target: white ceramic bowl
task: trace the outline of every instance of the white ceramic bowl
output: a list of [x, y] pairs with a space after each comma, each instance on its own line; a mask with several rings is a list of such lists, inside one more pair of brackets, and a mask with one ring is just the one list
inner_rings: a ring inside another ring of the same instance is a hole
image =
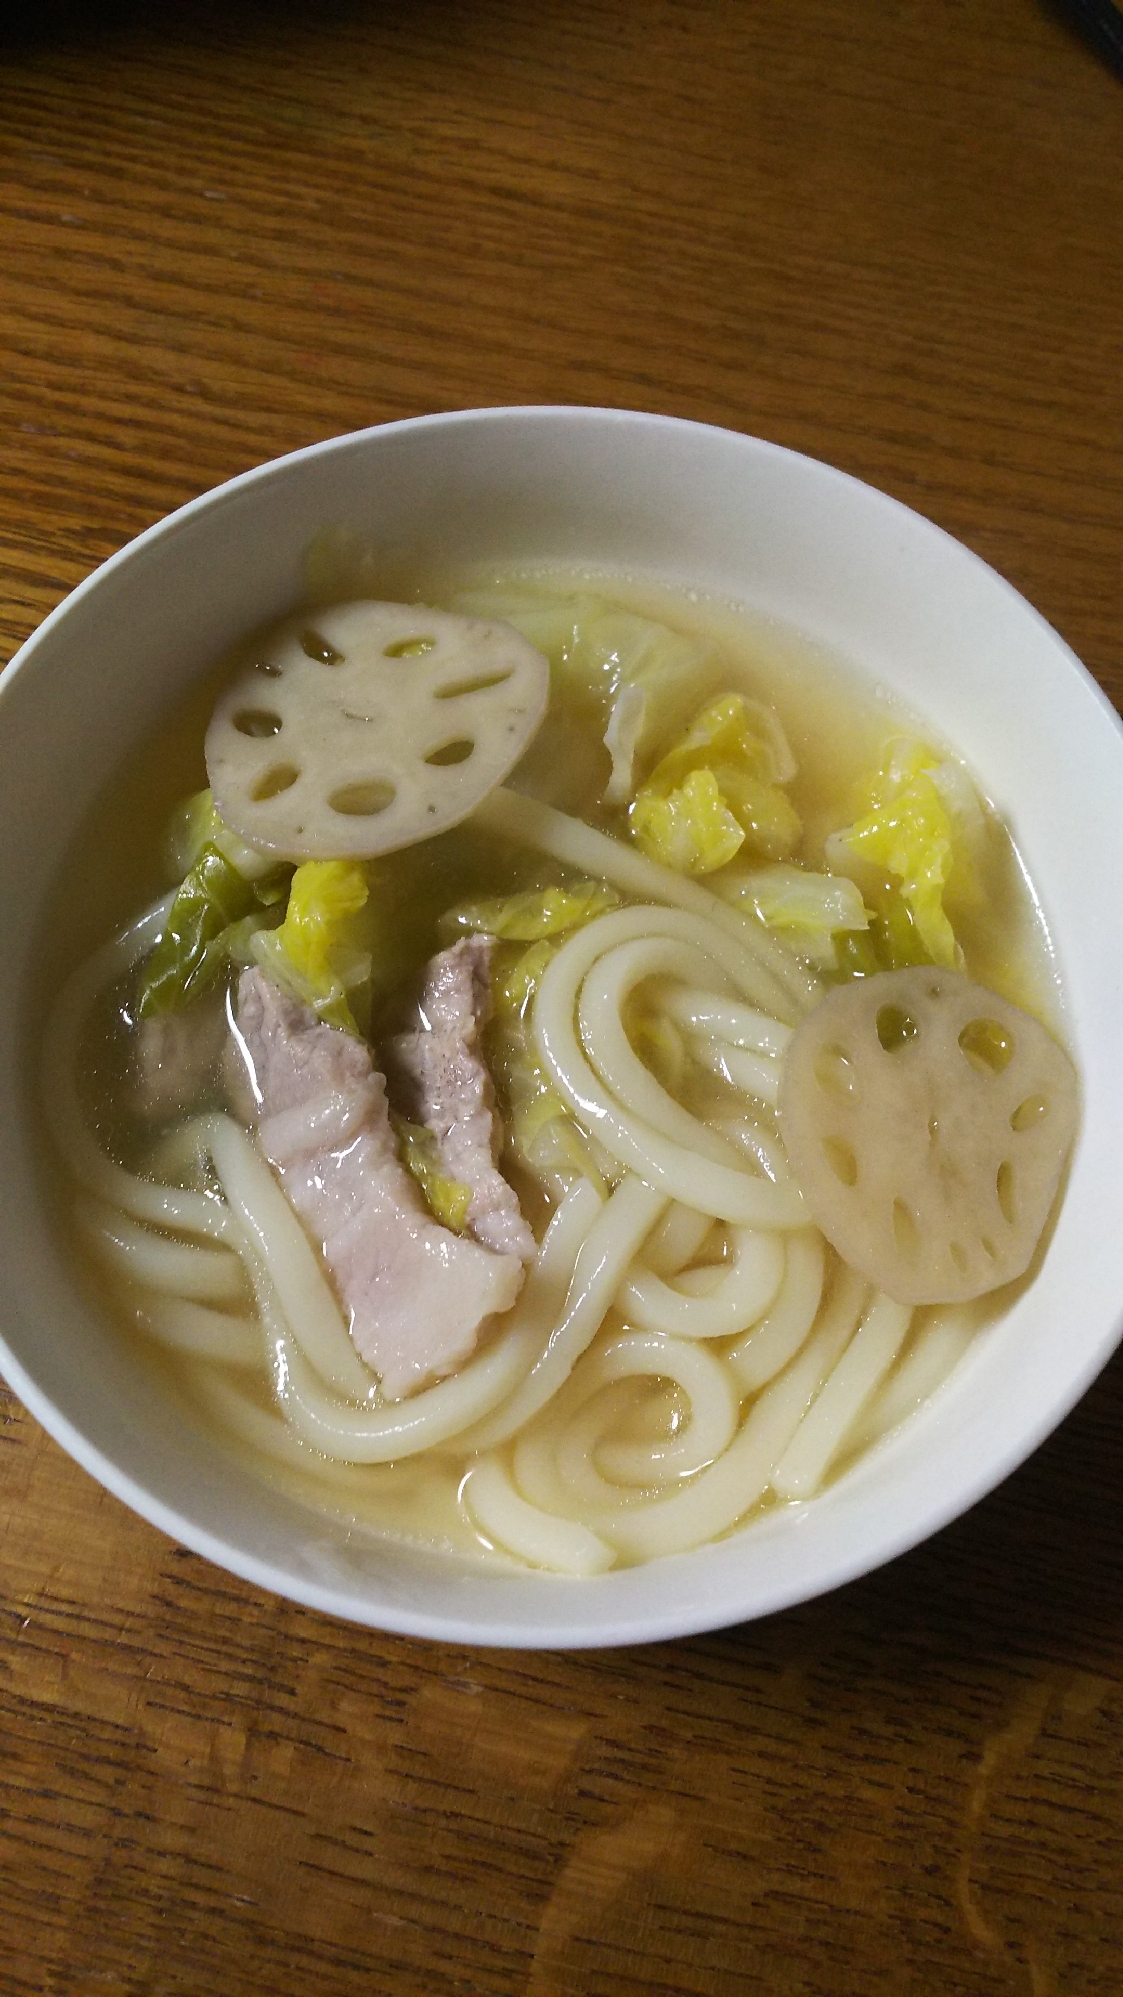
[[[601, 410], [516, 408], [422, 418], [331, 440], [247, 474], [184, 507], [104, 564], [49, 617], [0, 679], [0, 1267], [3, 1271], [1, 1369], [31, 1411], [90, 1473], [170, 1535], [258, 1584], [359, 1622], [460, 1642], [565, 1646], [631, 1643], [747, 1620], [825, 1591], [910, 1547], [964, 1510], [1024, 1459], [1072, 1406], [1115, 1347], [1123, 1304], [1123, 923], [1123, 736], [1113, 711], [1064, 643], [1000, 577], [924, 519], [834, 469], [750, 438], [666, 418]], [[22, 1058], [37, 924], [61, 853], [95, 792], [171, 699], [243, 630], [282, 612], [298, 597], [304, 548], [324, 523], [344, 523], [391, 550], [440, 549], [448, 560], [545, 558], [637, 571], [744, 602], [803, 630], [896, 693], [971, 762], [1012, 827], [1055, 939], [1085, 1091], [1085, 1115], [1066, 1200], [1041, 1274], [1013, 1309], [978, 1341], [935, 1402], [810, 1505], [781, 1509], [739, 1536], [695, 1552], [591, 1580], [471, 1574], [448, 1559], [354, 1541], [232, 1467], [203, 1430], [187, 1426], [74, 1284], [49, 1222], [35, 1161], [33, 1094]]]

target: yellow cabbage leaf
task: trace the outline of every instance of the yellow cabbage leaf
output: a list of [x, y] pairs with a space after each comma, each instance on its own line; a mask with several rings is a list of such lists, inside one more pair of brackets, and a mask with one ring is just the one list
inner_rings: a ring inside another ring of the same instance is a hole
[[504, 940], [530, 942], [556, 935], [586, 923], [619, 904], [619, 896], [606, 883], [587, 881], [570, 888], [551, 887], [498, 898], [469, 901], [447, 911], [440, 923], [442, 933], [449, 935], [459, 931], [482, 932]]
[[492, 983], [492, 1000], [496, 1017], [506, 1016], [512, 1019], [526, 1019], [544, 971], [556, 952], [556, 945], [544, 938], [526, 948], [501, 947], [493, 960]]
[[434, 1218], [454, 1232], [464, 1233], [472, 1195], [470, 1187], [447, 1174], [442, 1167], [435, 1136], [427, 1127], [392, 1114], [391, 1120], [399, 1141], [400, 1156], [406, 1168], [417, 1183]]
[[744, 873], [738, 870], [725, 875], [715, 887], [725, 901], [751, 909], [767, 927], [777, 930], [797, 952], [824, 967], [835, 967], [837, 937], [841, 934], [868, 930], [870, 916], [855, 882], [845, 876], [820, 873], [797, 866], [779, 864]]
[[650, 785], [642, 786], [628, 812], [631, 833], [649, 857], [678, 872], [699, 876], [717, 870], [733, 859], [745, 841], [745, 830], [726, 805], [714, 773], [705, 768], [689, 772], [682, 784], [662, 794]]
[[370, 981], [371, 952], [360, 947], [358, 920], [368, 901], [368, 884], [364, 867], [351, 861], [306, 861], [293, 873], [285, 919], [276, 930], [258, 933], [251, 941], [256, 960], [279, 983], [326, 1022], [354, 1033], [358, 1030], [347, 994]]
[[631, 832], [648, 856], [677, 871], [695, 875], [712, 873], [728, 864], [745, 843], [772, 861], [788, 858], [797, 844], [802, 830], [800, 820], [777, 779], [790, 777], [794, 769], [780, 725], [768, 710], [738, 694], [729, 694], [709, 703], [695, 716], [681, 740], [662, 758], [635, 796], [628, 815]]
[[694, 717], [681, 740], [662, 758], [650, 781], [662, 777], [667, 784], [677, 782], [682, 775], [704, 763], [712, 766], [721, 761], [769, 785], [788, 782], [796, 770], [778, 718], [770, 709], [735, 692], [707, 703]]
[[510, 1155], [554, 1194], [575, 1176], [587, 1176], [602, 1187], [601, 1171], [588, 1141], [546, 1075], [539, 1060], [529, 1018], [540, 981], [559, 946], [545, 937], [526, 945], [515, 942], [499, 942], [492, 963], [493, 1016], [486, 1033], [488, 1060], [502, 1108]]
[[[920, 741], [894, 742], [864, 790], [865, 809], [840, 837], [852, 854], [900, 882], [900, 895], [925, 961], [953, 968], [960, 962], [960, 952], [944, 907], [944, 891], [955, 861], [952, 819], [933, 775], [941, 760]], [[905, 924], [896, 918], [900, 934], [896, 956], [906, 956]]]

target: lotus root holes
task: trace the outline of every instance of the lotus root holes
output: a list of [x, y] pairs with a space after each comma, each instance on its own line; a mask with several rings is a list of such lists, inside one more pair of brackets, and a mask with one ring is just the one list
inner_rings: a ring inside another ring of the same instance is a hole
[[853, 1094], [856, 1085], [853, 1062], [843, 1046], [837, 1043], [830, 1043], [817, 1050], [814, 1068], [816, 1081], [826, 1094], [844, 1098]]
[[434, 649], [436, 644], [436, 639], [430, 636], [412, 636], [397, 641], [383, 648], [383, 656], [392, 659], [419, 657]]
[[344, 817], [365, 817], [378, 815], [389, 807], [395, 796], [394, 786], [380, 779], [371, 779], [350, 784], [333, 792], [328, 801], [332, 810]]
[[858, 1177], [858, 1164], [853, 1150], [840, 1139], [828, 1136], [823, 1141], [823, 1151], [830, 1168], [841, 1185], [851, 1189], [856, 1185]]
[[[281, 860], [369, 858], [401, 849], [461, 823], [508, 774], [528, 746], [545, 712], [550, 674], [546, 659], [512, 626], [408, 605], [357, 601], [290, 617], [268, 634], [258, 655], [273, 667], [266, 692], [258, 662], [240, 668], [218, 701], [206, 737], [207, 772], [219, 816], [248, 845]], [[272, 736], [284, 744], [285, 781]], [[300, 774], [299, 791], [291, 800], [284, 794]]]
[[252, 796], [255, 803], [269, 800], [280, 795], [294, 786], [298, 780], [300, 772], [294, 765], [285, 763], [268, 768], [260, 777], [254, 787]]
[[833, 989], [795, 1031], [785, 1053], [778, 1112], [788, 1156], [812, 1217], [843, 1259], [899, 1303], [966, 1302], [1025, 1273], [1045, 1227], [1077, 1122], [1076, 1077], [1067, 1056], [1036, 1019], [954, 971], [921, 967], [867, 977]]
[[1037, 1124], [1044, 1120], [1048, 1113], [1048, 1104], [1046, 1099], [1041, 1093], [1025, 1098], [1010, 1115], [1010, 1127], [1017, 1133], [1031, 1129]]
[[876, 1032], [881, 1047], [887, 1052], [892, 1052], [907, 1045], [916, 1039], [919, 1030], [915, 1019], [896, 1005], [884, 1005], [879, 1009], [876, 1019]]
[[449, 767], [458, 765], [466, 761], [473, 752], [475, 745], [471, 738], [459, 738], [432, 751], [425, 757], [426, 764], [432, 767]]
[[505, 684], [511, 676], [508, 670], [458, 681], [435, 690], [435, 698], [443, 701], [458, 698], [470, 694], [489, 690]]
[[300, 636], [300, 645], [306, 657], [322, 665], [337, 666], [345, 663], [345, 655], [333, 647], [330, 642], [314, 629], [305, 629]]
[[894, 1239], [901, 1254], [907, 1259], [914, 1260], [918, 1251], [919, 1239], [916, 1216], [904, 1201], [898, 1197], [893, 1201], [892, 1216], [892, 1224]]
[[277, 713], [261, 709], [243, 709], [234, 716], [234, 726], [241, 734], [254, 739], [270, 738], [278, 734], [282, 726], [282, 719]]
[[1015, 1051], [1014, 1036], [997, 1021], [991, 1018], [980, 1017], [970, 1021], [960, 1032], [959, 1045], [965, 1056], [979, 1072], [999, 1075], [1006, 1069]]

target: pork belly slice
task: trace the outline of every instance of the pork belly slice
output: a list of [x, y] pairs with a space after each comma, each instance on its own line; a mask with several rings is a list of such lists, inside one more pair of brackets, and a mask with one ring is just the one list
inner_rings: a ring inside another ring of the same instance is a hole
[[496, 1165], [502, 1139], [491, 1078], [479, 1042], [491, 1011], [490, 974], [494, 938], [474, 934], [432, 957], [426, 969], [416, 1025], [392, 1040], [388, 1066], [396, 1100], [411, 1119], [426, 1126], [435, 1138], [444, 1171], [471, 1191], [466, 1223], [476, 1239], [500, 1253], [516, 1255], [526, 1264], [535, 1256], [535, 1239], [521, 1212], [517, 1195]]
[[471, 1354], [485, 1321], [513, 1305], [524, 1277], [519, 1257], [494, 1253], [468, 1237], [459, 1237], [430, 1217], [414, 1181], [399, 1161], [388, 1116], [384, 1083], [364, 1042], [322, 1022], [258, 970], [244, 971], [238, 986], [237, 1025], [258, 1106], [258, 1139], [295, 1211], [322, 1250], [359, 1353], [378, 1375], [386, 1398], [399, 1399], [427, 1381], [447, 1375]]

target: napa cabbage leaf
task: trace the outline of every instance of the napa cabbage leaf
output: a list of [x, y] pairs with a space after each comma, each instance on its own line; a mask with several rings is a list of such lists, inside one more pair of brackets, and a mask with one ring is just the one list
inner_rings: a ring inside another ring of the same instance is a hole
[[266, 904], [283, 898], [290, 870], [279, 866], [274, 857], [246, 844], [220, 817], [209, 788], [195, 793], [180, 802], [171, 815], [164, 835], [164, 859], [170, 881], [182, 881], [196, 864], [206, 846], [214, 846], [246, 880], [271, 883], [266, 891], [258, 890], [258, 899]]
[[964, 801], [962, 771], [942, 760], [922, 742], [902, 737], [890, 743], [878, 767], [861, 788], [856, 820], [828, 843], [831, 857], [849, 855], [888, 878], [888, 887], [873, 896], [882, 953], [894, 966], [922, 961], [955, 968], [963, 959], [944, 902], [954, 873], [958, 873], [965, 901], [975, 890], [976, 876], [972, 848], [974, 833], [970, 805]]
[[362, 918], [369, 899], [366, 869], [355, 861], [331, 860], [303, 862], [293, 873], [284, 919], [276, 929], [260, 931], [249, 939], [255, 960], [286, 991], [316, 1012], [327, 1023], [353, 1033], [359, 1031], [349, 998], [358, 989], [370, 986], [372, 959]]
[[491, 972], [492, 1017], [486, 1030], [486, 1055], [502, 1108], [508, 1150], [513, 1160], [534, 1176], [550, 1194], [558, 1194], [575, 1177], [585, 1175], [602, 1188], [603, 1157], [583, 1133], [544, 1072], [537, 1055], [530, 1016], [541, 979], [559, 947], [559, 939], [617, 905], [619, 897], [603, 883], [584, 880], [567, 888], [553, 887], [490, 900], [467, 901], [448, 911], [439, 926], [444, 935], [472, 930], [497, 937]]
[[869, 929], [870, 913], [856, 884], [848, 877], [816, 872], [796, 866], [779, 864], [747, 872], [729, 872], [713, 885], [724, 900], [753, 911], [766, 926], [780, 933], [797, 953], [824, 968], [836, 966], [838, 938], [863, 933]]
[[611, 759], [611, 773], [604, 792], [604, 802], [611, 807], [626, 807], [634, 792], [636, 764], [647, 723], [647, 693], [632, 681], [621, 686], [613, 699], [603, 739]]
[[391, 1112], [391, 1120], [399, 1142], [399, 1153], [403, 1163], [418, 1185], [432, 1215], [453, 1232], [464, 1233], [472, 1194], [470, 1187], [450, 1176], [444, 1169], [434, 1132]]
[[224, 939], [234, 926], [242, 924], [258, 904], [253, 882], [247, 881], [216, 846], [206, 842], [178, 888], [160, 938], [143, 965], [137, 1003], [138, 1017], [144, 1018], [179, 1009], [191, 1003], [214, 983], [227, 963]]
[[604, 733], [611, 724], [612, 711], [620, 695], [627, 694], [633, 723], [632, 756], [642, 764], [683, 727], [700, 700], [715, 690], [723, 675], [720, 659], [710, 642], [602, 601], [587, 608], [575, 628], [575, 641], [566, 665], [570, 676], [580, 684], [598, 692], [604, 709]]
[[293, 869], [246, 845], [223, 823], [208, 789], [180, 801], [165, 828], [164, 859], [170, 879], [179, 882], [161, 938], [142, 966], [137, 1001], [139, 1018], [184, 1008], [214, 984], [230, 961], [244, 960], [250, 932], [277, 920]]
[[726, 804], [714, 771], [703, 768], [690, 772], [680, 784], [663, 793], [653, 786], [642, 787], [629, 809], [630, 830], [644, 852], [664, 866], [681, 873], [699, 875], [716, 871], [731, 862], [745, 841], [745, 829]]
[[619, 896], [608, 884], [589, 880], [567, 887], [553, 886], [503, 897], [469, 900], [446, 911], [439, 925], [442, 935], [450, 936], [460, 932], [486, 933], [508, 941], [533, 942], [580, 926], [619, 904]]
[[648, 856], [676, 871], [694, 875], [710, 874], [728, 865], [744, 845], [771, 860], [784, 860], [794, 851], [802, 832], [800, 819], [781, 786], [795, 771], [778, 719], [769, 710], [739, 694], [725, 694], [698, 711], [681, 738], [661, 759], [638, 790], [628, 813], [631, 833]]
[[[594, 728], [604, 740], [607, 753], [602, 793], [608, 805], [623, 806], [631, 795], [634, 770], [648, 765], [664, 744], [683, 729], [700, 702], [716, 692], [727, 675], [718, 651], [708, 639], [676, 631], [659, 621], [622, 608], [588, 590], [559, 591], [528, 583], [463, 591], [452, 606], [466, 614], [509, 621], [549, 659], [554, 696], [549, 719], [527, 761], [537, 788], [556, 780], [571, 748], [581, 769], [588, 769], [587, 751], [582, 749], [581, 733]], [[565, 715], [572, 715], [577, 732], [567, 740]]]
[[694, 716], [679, 742], [663, 757], [658, 767], [666, 782], [673, 782], [705, 760], [707, 764], [726, 763], [743, 775], [773, 786], [789, 782], [797, 770], [778, 717], [767, 706], [738, 693], [727, 693], [703, 706]]

